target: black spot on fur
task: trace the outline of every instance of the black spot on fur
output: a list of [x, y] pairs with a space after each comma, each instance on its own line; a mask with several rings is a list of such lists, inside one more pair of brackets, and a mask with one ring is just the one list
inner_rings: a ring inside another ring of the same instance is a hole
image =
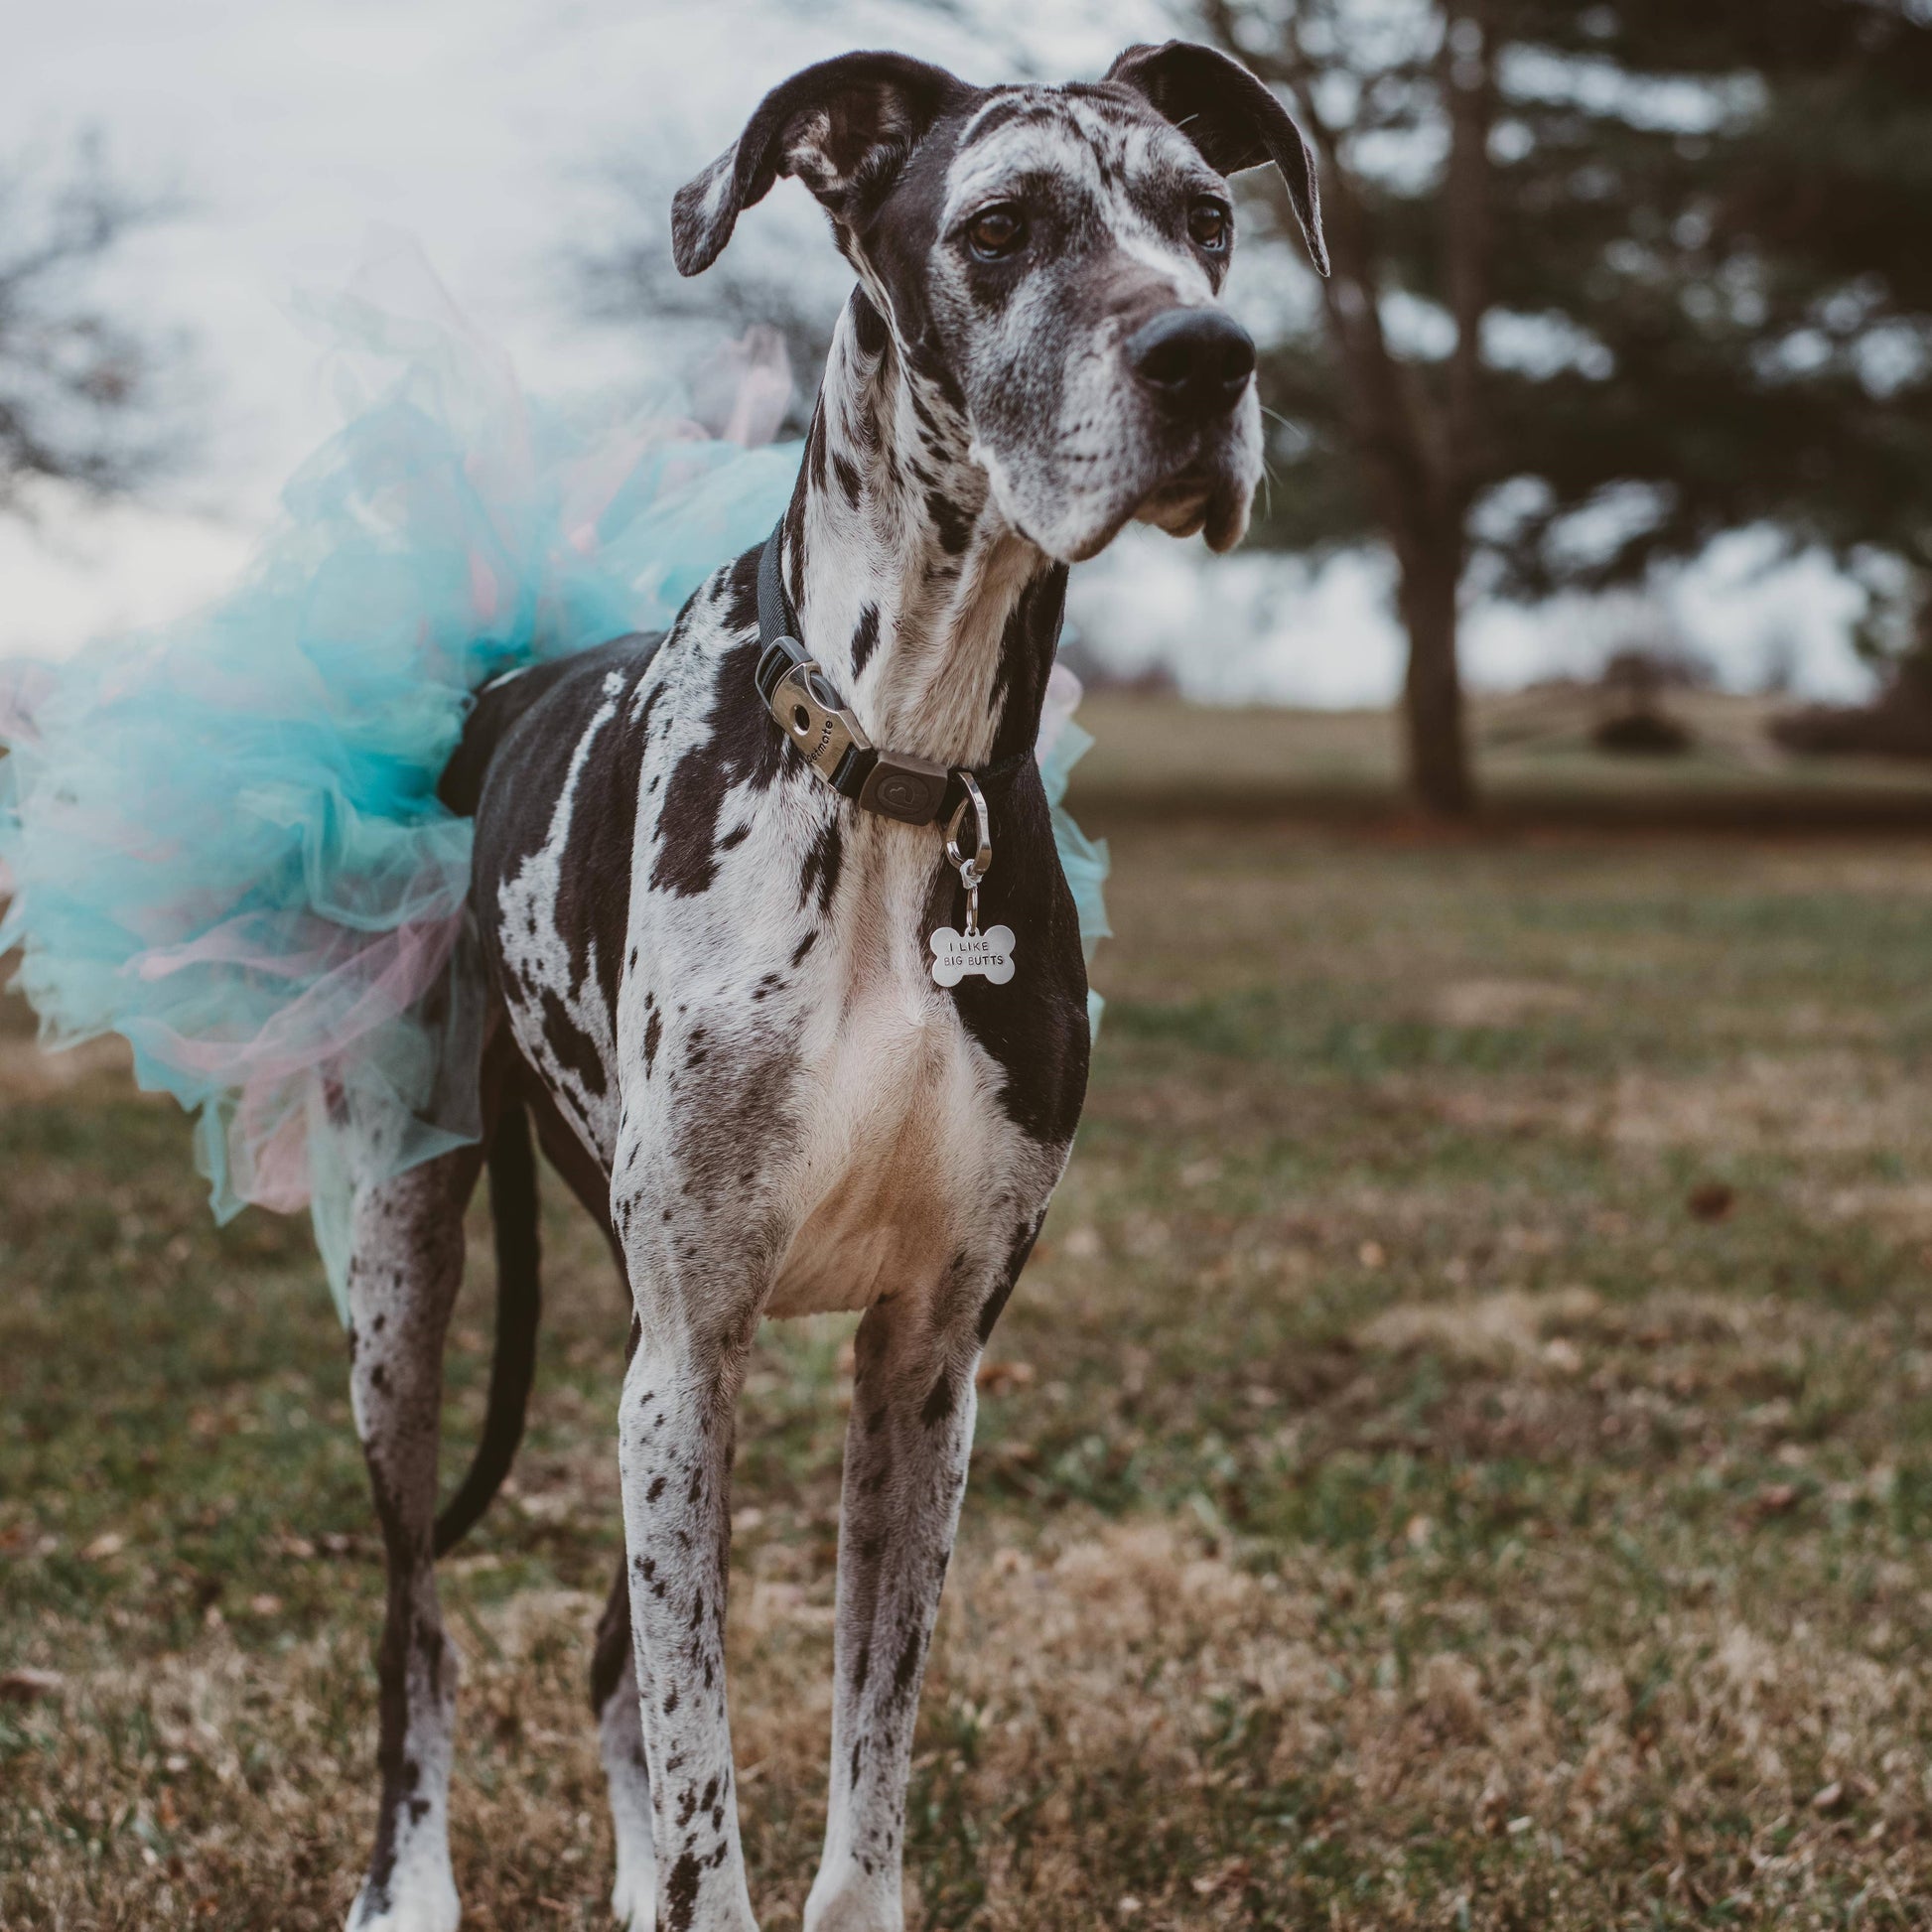
[[625, 1568], [621, 1562], [598, 1628], [590, 1677], [590, 1700], [593, 1716], [600, 1716], [613, 1696], [623, 1690], [635, 1696], [630, 1605]]
[[558, 994], [548, 986], [538, 989], [543, 1037], [556, 1062], [579, 1078], [588, 1094], [601, 1097], [607, 1090], [607, 1078], [602, 1057], [595, 1043], [574, 1022]]
[[935, 1382], [921, 1409], [921, 1423], [930, 1429], [943, 1421], [952, 1413], [958, 1397], [951, 1376], [942, 1372]]
[[972, 518], [939, 491], [927, 492], [926, 508], [943, 549], [949, 556], [958, 556], [965, 551], [971, 539]]
[[801, 872], [799, 903], [803, 908], [816, 890], [820, 913], [828, 911], [836, 892], [843, 861], [843, 840], [840, 822], [837, 816], [830, 816], [824, 821], [808, 852]]
[[814, 411], [808, 432], [806, 456], [806, 470], [813, 488], [821, 493], [826, 489], [827, 474], [827, 436], [823, 403]]
[[728, 793], [741, 786], [759, 795], [768, 790], [783, 767], [786, 746], [758, 697], [752, 679], [760, 647], [756, 637], [721, 654], [707, 726], [708, 736], [682, 755], [672, 771], [659, 818], [659, 848], [651, 873], [651, 887], [691, 897], [708, 891], [717, 874], [718, 822]]
[[658, 1011], [650, 1011], [646, 1026], [643, 1046], [644, 1061], [646, 1076], [651, 1072], [662, 1032], [662, 1014]]
[[862, 289], [855, 289], [851, 299], [855, 341], [862, 353], [875, 358], [884, 352], [890, 339], [888, 327], [876, 307]]
[[691, 1853], [685, 1852], [676, 1861], [666, 1882], [660, 1920], [666, 1932], [689, 1932], [693, 1923], [702, 1868]]
[[831, 455], [833, 471], [849, 505], [855, 508], [859, 505], [863, 491], [863, 479], [857, 467], [841, 452], [834, 450]]
[[762, 545], [744, 554], [730, 567], [722, 587], [722, 599], [725, 624], [733, 631], [755, 630], [759, 621], [758, 589], [759, 562]]
[[[1051, 822], [1036, 764], [1026, 759], [1001, 797], [990, 797], [998, 864], [981, 893], [981, 926], [1004, 923], [1016, 934], [1016, 980], [1001, 988], [970, 975], [951, 990], [950, 997], [963, 1025], [1002, 1070], [1000, 1104], [1007, 1117], [1038, 1144], [1058, 1147], [1070, 1140], [1084, 1098], [1090, 1047], [1086, 1011], [1086, 978], [1074, 904], [1053, 846]], [[919, 938], [941, 925], [962, 926], [965, 897], [952, 871], [935, 855], [931, 890], [919, 927]]]
[[987, 1342], [1031, 1253], [1038, 1232], [1039, 1221], [1020, 1224], [1015, 1233], [1001, 1277], [982, 1307], [978, 1323], [978, 1334], [982, 1347]]
[[[658, 638], [633, 636], [529, 671], [483, 693], [445, 777], [450, 796], [476, 795], [477, 837], [472, 890], [487, 972], [499, 993], [505, 991], [499, 893], [547, 842], [555, 808], [580, 747], [602, 717], [577, 776], [552, 916], [568, 952], [571, 985], [586, 992], [595, 966], [595, 988], [613, 1022], [625, 952], [624, 895], [609, 892], [609, 881], [628, 877], [644, 736], [628, 720], [633, 694], [654, 659]], [[541, 1025], [551, 1045], [594, 1095], [605, 1092], [609, 1080], [595, 1045], [551, 999], [546, 1002]]]
[[798, 611], [804, 603], [803, 590], [806, 564], [805, 519], [806, 491], [795, 491], [782, 520], [786, 588], [794, 611]]
[[1037, 736], [1040, 712], [1063, 621], [1067, 567], [1058, 565], [1031, 581], [1022, 592], [1004, 624], [991, 701], [999, 720], [995, 759], [1028, 749]]
[[805, 935], [799, 942], [792, 953], [790, 963], [793, 968], [797, 967], [811, 950], [818, 936], [817, 930], [813, 930]]
[[916, 1683], [921, 1660], [922, 1646], [919, 1633], [914, 1630], [906, 1633], [904, 1643], [895, 1667], [894, 1690], [896, 1697], [902, 1700]]
[[880, 628], [880, 614], [876, 605], [868, 602], [863, 608], [850, 644], [852, 676], [856, 679], [864, 670], [878, 644]]

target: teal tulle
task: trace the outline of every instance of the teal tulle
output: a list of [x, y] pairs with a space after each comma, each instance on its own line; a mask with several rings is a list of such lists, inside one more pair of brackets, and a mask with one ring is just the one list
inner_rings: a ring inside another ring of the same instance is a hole
[[[1056, 664], [1049, 680], [1038, 743], [1038, 755], [1057, 852], [1075, 902], [1084, 957], [1090, 968], [1100, 938], [1111, 936], [1102, 890], [1111, 865], [1106, 841], [1089, 839], [1066, 810], [1063, 803], [1073, 766], [1092, 745], [1092, 737], [1072, 718], [1081, 694], [1079, 682], [1065, 667]], [[1091, 988], [1088, 994], [1089, 1031], [1097, 1034], [1105, 1001]]]
[[[249, 1201], [287, 1212], [308, 1204], [332, 1285], [343, 1302], [351, 1184], [344, 1126], [351, 1115], [388, 1174], [477, 1137], [481, 998], [466, 910], [472, 831], [434, 793], [476, 687], [491, 676], [668, 621], [709, 571], [765, 535], [791, 494], [800, 446], [752, 447], [776, 427], [785, 381], [758, 341], [736, 345], [727, 419], [700, 426], [687, 397], [667, 399], [617, 432], [523, 398], [501, 354], [473, 334], [411, 255], [387, 262], [381, 300], [359, 292], [315, 314], [333, 336], [347, 424], [287, 485], [281, 515], [240, 586], [212, 610], [151, 632], [97, 643], [63, 665], [7, 665], [0, 697], [0, 891], [10, 891], [0, 948], [22, 947], [19, 980], [53, 1047], [115, 1031], [131, 1043], [137, 1080], [197, 1111], [196, 1156], [222, 1221]], [[1104, 930], [1105, 850], [1083, 839], [1059, 802], [1086, 736], [1063, 718], [1041, 742], [1055, 829], [1089, 945]]]

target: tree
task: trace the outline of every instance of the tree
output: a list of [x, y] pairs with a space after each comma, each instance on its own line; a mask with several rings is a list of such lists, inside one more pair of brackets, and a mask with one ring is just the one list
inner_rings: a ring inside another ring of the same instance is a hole
[[0, 513], [30, 514], [37, 485], [66, 484], [97, 498], [121, 494], [147, 482], [182, 454], [182, 427], [165, 407], [166, 378], [179, 366], [179, 345], [116, 321], [96, 299], [92, 279], [131, 230], [162, 215], [164, 207], [129, 194], [110, 179], [97, 144], [88, 139], [64, 171], [21, 161], [0, 172]]
[[[1426, 806], [1452, 815], [1474, 805], [1456, 655], [1458, 608], [1472, 590], [1525, 598], [1639, 579], [1659, 560], [1694, 555], [1725, 530], [1768, 522], [1793, 543], [1818, 542], [1875, 575], [1924, 572], [1928, 555], [1932, 314], [1932, 14], [1917, 0], [1619, 0], [1594, 6], [1519, 0], [1196, 0], [1191, 25], [1287, 94], [1319, 151], [1333, 272], [1313, 311], [1289, 309], [1263, 355], [1264, 393], [1281, 420], [1261, 540], [1297, 550], [1380, 537], [1393, 553], [1410, 652], [1405, 704], [1410, 777]], [[1287, 244], [1294, 220], [1278, 183], [1256, 176], [1263, 230]]]

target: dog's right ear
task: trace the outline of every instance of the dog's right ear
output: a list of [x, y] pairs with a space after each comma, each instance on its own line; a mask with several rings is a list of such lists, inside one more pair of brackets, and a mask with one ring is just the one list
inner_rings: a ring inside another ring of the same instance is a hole
[[1105, 81], [1134, 90], [1184, 133], [1218, 174], [1229, 175], [1272, 163], [1279, 167], [1314, 267], [1324, 278], [1331, 271], [1320, 214], [1318, 180], [1310, 144], [1271, 90], [1239, 63], [1207, 46], [1171, 40], [1162, 46], [1136, 45], [1126, 50], [1106, 72]]
[[908, 154], [949, 103], [971, 91], [944, 69], [890, 52], [859, 52], [820, 63], [800, 71], [767, 94], [733, 147], [677, 193], [673, 203], [672, 245], [676, 268], [687, 277], [709, 268], [729, 240], [739, 212], [762, 200], [779, 174], [799, 177], [839, 222], [850, 228], [897, 174]]

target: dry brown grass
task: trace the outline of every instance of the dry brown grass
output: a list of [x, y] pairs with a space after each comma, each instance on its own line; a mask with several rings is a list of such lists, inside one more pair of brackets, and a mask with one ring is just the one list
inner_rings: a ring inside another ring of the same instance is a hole
[[[1928, 1792], [1924, 1675], [1917, 1657], [1885, 1663], [1800, 1623], [1771, 1635], [1701, 1590], [1654, 1617], [1636, 1600], [1600, 1635], [1577, 1628], [1578, 1552], [1522, 1549], [1505, 1566], [1509, 1605], [1444, 1576], [1427, 1517], [1400, 1526], [1408, 1556], [1370, 1590], [1353, 1569], [1311, 1556], [1260, 1574], [1229, 1559], [1197, 1522], [1069, 1523], [1027, 1547], [975, 1545], [953, 1578], [927, 1692], [921, 1798], [984, 1836], [973, 1924], [997, 1932], [1111, 1923], [1192, 1930], [1292, 1921], [1362, 1927], [1441, 1925], [1479, 1896], [1488, 1923], [1603, 1925], [1647, 1896], [1764, 1924], [1827, 1923], [1854, 1893], [1915, 1924]], [[325, 1924], [364, 1847], [373, 1721], [360, 1642], [345, 1632], [262, 1648], [222, 1627], [132, 1675], [98, 1654], [25, 1722], [50, 1770], [38, 1795], [74, 1839], [9, 1887], [13, 1924]], [[600, 1603], [587, 1591], [530, 1589], [459, 1619], [466, 1658], [456, 1863], [474, 1925], [592, 1924], [611, 1850], [579, 1672]], [[741, 1590], [732, 1621], [741, 1779], [767, 1923], [788, 1923], [802, 1904], [829, 1712], [830, 1607], [824, 1591], [762, 1582]], [[1199, 1849], [1184, 1871], [1145, 1858], [1122, 1870], [1092, 1858], [1096, 1825], [1109, 1807], [1158, 1816], [1161, 1835]], [[1262, 1846], [1217, 1857], [1227, 1808], [1250, 1806], [1257, 1786], [1290, 1807]], [[1420, 1833], [1479, 1848], [1480, 1877], [1405, 1870]], [[1322, 1854], [1330, 1845], [1360, 1880], [1320, 1909]], [[1422, 1601], [1438, 1634], [1420, 1654], [1401, 1656]], [[1632, 1859], [1626, 1820], [1657, 1817], [1657, 1844]]]
[[[1671, 845], [1409, 846], [1183, 826], [1120, 834], [1108, 1017], [1082, 1143], [1035, 1264], [995, 1339], [966, 1525], [924, 1701], [908, 1830], [910, 1922], [938, 1928], [1828, 1927], [1931, 1925], [1932, 1315], [1922, 1294], [1932, 1223], [1932, 863], [1910, 850]], [[15, 1008], [0, 1035], [0, 1667], [61, 1674], [0, 1703], [0, 1924], [30, 1928], [325, 1928], [346, 1908], [372, 1816], [372, 1635], [380, 1588], [331, 1314], [302, 1229], [258, 1218], [210, 1231], [173, 1111], [130, 1095], [111, 1052], [51, 1074], [29, 1054]], [[583, 1687], [589, 1636], [618, 1540], [611, 1430], [623, 1318], [594, 1233], [552, 1205], [540, 1387], [513, 1491], [446, 1576], [466, 1672], [454, 1821], [470, 1925], [604, 1925], [610, 1843]], [[822, 1827], [844, 1323], [772, 1329], [751, 1377], [741, 1438], [731, 1649], [747, 1839], [763, 1923], [795, 1926]], [[489, 1330], [485, 1270], [455, 1323], [452, 1461], [478, 1415]]]

